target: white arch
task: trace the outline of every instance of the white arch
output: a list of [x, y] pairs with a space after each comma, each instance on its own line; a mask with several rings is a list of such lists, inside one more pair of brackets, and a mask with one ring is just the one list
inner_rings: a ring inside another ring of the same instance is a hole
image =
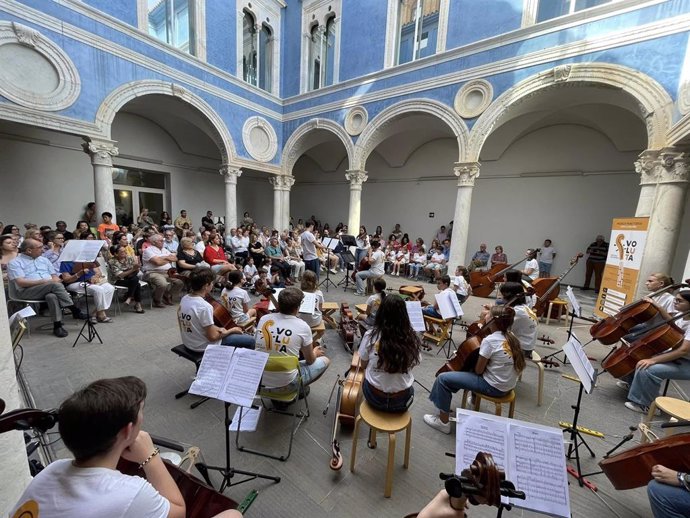
[[346, 149], [349, 166], [353, 163], [354, 151], [354, 146], [350, 137], [342, 126], [332, 120], [323, 118], [315, 118], [299, 126], [290, 136], [284, 146], [281, 159], [282, 174], [291, 175], [295, 164], [300, 157], [310, 148], [308, 134], [315, 130], [324, 130], [329, 131], [338, 137]]
[[458, 161], [462, 161], [466, 149], [469, 132], [465, 123], [459, 115], [451, 108], [437, 101], [426, 99], [411, 99], [399, 102], [385, 109], [369, 122], [360, 136], [355, 147], [355, 159], [351, 169], [365, 170], [366, 161], [373, 150], [382, 142], [392, 135], [394, 119], [402, 114], [416, 112], [431, 114], [439, 119], [450, 127], [456, 137], [458, 145]]
[[478, 161], [484, 143], [497, 124], [508, 112], [514, 106], [546, 89], [556, 87], [560, 84], [579, 82], [612, 86], [621, 90], [632, 96], [639, 103], [640, 114], [645, 120], [648, 137], [647, 149], [660, 149], [666, 145], [666, 135], [672, 123], [672, 108], [673, 102], [670, 96], [658, 82], [645, 74], [624, 66], [602, 63], [574, 63], [555, 67], [531, 76], [517, 84], [498, 97], [478, 119], [471, 132], [465, 162]]
[[223, 163], [230, 164], [236, 157], [236, 150], [231, 136], [223, 120], [205, 100], [183, 87], [173, 83], [157, 80], [143, 80], [125, 83], [113, 91], [103, 100], [96, 114], [95, 123], [99, 128], [104, 137], [110, 139], [112, 122], [120, 109], [129, 101], [140, 96], [153, 94], [166, 95], [177, 97], [188, 103], [199, 111], [207, 118], [213, 129], [212, 138], [219, 148]]

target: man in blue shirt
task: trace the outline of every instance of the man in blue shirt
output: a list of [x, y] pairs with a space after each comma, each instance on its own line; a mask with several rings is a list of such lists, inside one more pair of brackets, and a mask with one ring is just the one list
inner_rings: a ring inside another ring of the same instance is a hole
[[75, 306], [71, 297], [64, 287], [51, 262], [47, 258], [42, 257], [43, 247], [41, 242], [31, 239], [26, 239], [20, 246], [19, 250], [20, 254], [8, 264], [8, 279], [15, 284], [17, 296], [22, 299], [35, 300], [44, 300], [49, 308], [54, 327], [53, 334], [61, 339], [69, 334], [62, 325], [62, 308], [68, 308], [75, 319], [83, 319], [87, 317]]
[[488, 263], [490, 258], [490, 254], [487, 250], [487, 245], [481, 242], [479, 251], [475, 252], [468, 267], [468, 270], [472, 271], [476, 269], [486, 269]]

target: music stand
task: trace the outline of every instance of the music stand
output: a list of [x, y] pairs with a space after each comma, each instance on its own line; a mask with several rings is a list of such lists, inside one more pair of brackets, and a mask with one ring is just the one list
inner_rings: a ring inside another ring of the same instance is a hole
[[349, 281], [350, 277], [348, 265], [352, 264], [353, 266], [352, 270], [354, 271], [354, 266], [355, 258], [353, 254], [348, 250], [344, 250], [340, 255], [342, 259], [346, 266], [345, 271], [345, 275], [343, 279], [339, 282], [337, 286], [344, 286], [344, 292], [348, 289], [349, 285]]
[[330, 272], [330, 258], [331, 248], [327, 244], [326, 249], [327, 256], [326, 269], [326, 277], [319, 285], [319, 287], [325, 284], [325, 291], [328, 292], [329, 284], [336, 288], [338, 287], [334, 282], [330, 280], [329, 276]]

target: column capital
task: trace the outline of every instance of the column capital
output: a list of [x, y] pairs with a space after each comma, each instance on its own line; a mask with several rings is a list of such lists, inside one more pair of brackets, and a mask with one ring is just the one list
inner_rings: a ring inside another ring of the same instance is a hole
[[481, 164], [478, 162], [469, 162], [463, 163], [458, 161], [455, 165], [453, 172], [458, 178], [458, 187], [474, 187], [475, 179], [479, 176]]
[[646, 150], [641, 153], [638, 160], [634, 163], [635, 167], [635, 171], [641, 175], [640, 185], [647, 185], [677, 183], [688, 183], [689, 179], [688, 168], [689, 170], [690, 155], [675, 148], [670, 147], [657, 150]]
[[219, 168], [219, 172], [225, 179], [225, 183], [237, 184], [238, 179], [242, 174], [242, 170], [226, 164], [224, 164]]
[[274, 190], [283, 191], [290, 191], [292, 186], [295, 182], [295, 178], [290, 175], [277, 175], [269, 178], [269, 182], [273, 185]]
[[348, 170], [345, 174], [346, 179], [350, 182], [351, 186], [352, 187], [357, 185], [361, 187], [362, 184], [368, 180], [368, 175], [366, 171], [362, 170]]
[[118, 155], [119, 151], [116, 145], [116, 141], [101, 139], [93, 139], [89, 137], [83, 137], [84, 141], [82, 144], [82, 148], [85, 153], [89, 154], [93, 165], [99, 165], [112, 166], [112, 157]]

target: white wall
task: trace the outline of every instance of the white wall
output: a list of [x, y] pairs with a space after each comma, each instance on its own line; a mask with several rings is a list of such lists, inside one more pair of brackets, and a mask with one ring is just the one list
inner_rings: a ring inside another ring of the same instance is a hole
[[[551, 238], [559, 252], [553, 271], [557, 275], [566, 269], [570, 258], [587, 247], [598, 233], [609, 234], [612, 218], [634, 215], [639, 192], [639, 177], [634, 172], [633, 164], [637, 151], [621, 152], [615, 149], [610, 140], [600, 133], [584, 127], [560, 125], [533, 132], [514, 142], [498, 160], [484, 162], [474, 190], [469, 228], [468, 258], [483, 240], [492, 248], [502, 243], [511, 263], [522, 257], [526, 248], [541, 245], [545, 238]], [[454, 141], [446, 139], [428, 143], [413, 153], [402, 168], [390, 168], [376, 152], [368, 159], [367, 168], [370, 178], [363, 186], [362, 221], [371, 233], [379, 223], [387, 233], [397, 221], [412, 238], [420, 236], [428, 243], [441, 224], [447, 224], [453, 217], [457, 183], [452, 171], [457, 154]], [[307, 157], [298, 162], [291, 214], [303, 218], [315, 213], [321, 221], [334, 225], [347, 219], [349, 190], [344, 178], [344, 165], [335, 173], [324, 173]], [[687, 256], [690, 216], [686, 211], [672, 274], [680, 278]], [[584, 261], [566, 279], [574, 284], [581, 284], [584, 277]], [[567, 176], [523, 177], [519, 174], [541, 174], [569, 172]], [[429, 179], [446, 175], [447, 180]], [[318, 184], [319, 180], [332, 182], [328, 185]], [[429, 212], [435, 212], [433, 220], [427, 216]]]

